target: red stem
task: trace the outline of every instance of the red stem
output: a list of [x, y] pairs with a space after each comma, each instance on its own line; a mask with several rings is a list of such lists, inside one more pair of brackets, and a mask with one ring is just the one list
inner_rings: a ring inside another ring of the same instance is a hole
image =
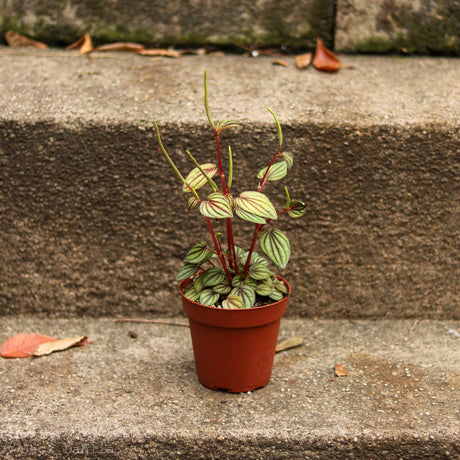
[[258, 234], [263, 225], [257, 224], [255, 224], [255, 228], [253, 237], [249, 251], [248, 256], [243, 272], [243, 276], [246, 276], [248, 272], [249, 267], [251, 258], [254, 251], [257, 240]]
[[208, 218], [206, 218], [213, 242], [214, 245], [221, 265], [223, 269], [230, 284], [232, 279], [228, 271], [227, 265], [225, 261], [225, 257], [223, 255], [216, 237], [215, 234], [210, 218], [206, 217]]
[[264, 174], [264, 175], [259, 184], [258, 189], [259, 193], [261, 189], [262, 189], [266, 182], [266, 177], [271, 167], [274, 163], [276, 159], [279, 155], [281, 151], [281, 147], [279, 147], [277, 152], [273, 158], [272, 159]]

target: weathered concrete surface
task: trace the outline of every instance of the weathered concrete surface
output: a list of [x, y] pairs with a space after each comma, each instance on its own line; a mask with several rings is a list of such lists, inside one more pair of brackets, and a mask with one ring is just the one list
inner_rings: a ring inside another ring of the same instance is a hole
[[[1, 240], [0, 313], [32, 312], [53, 315], [103, 315], [119, 313], [176, 315], [180, 313], [174, 277], [188, 248], [207, 233], [203, 222], [184, 213], [185, 202], [174, 177], [158, 153], [152, 127], [154, 119], [159, 122], [165, 143], [184, 173], [191, 167], [183, 152], [188, 148], [203, 162], [215, 153], [202, 104], [202, 70], [208, 69], [211, 107], [215, 120], [233, 118], [244, 123], [241, 129], [223, 136], [223, 147], [230, 143], [235, 156], [235, 193], [256, 186], [255, 176], [276, 150], [276, 130], [265, 105], [271, 106], [277, 113], [284, 129], [285, 150], [293, 153], [296, 167], [289, 174], [291, 197], [308, 201], [308, 214], [300, 220], [281, 222], [292, 243], [292, 260], [283, 274], [294, 287], [289, 314], [316, 317], [414, 317], [459, 319], [460, 237], [459, 178], [460, 172], [459, 132], [460, 68], [458, 59], [407, 59], [348, 57], [343, 61], [354, 67], [333, 75], [272, 66], [270, 58], [216, 57], [188, 57], [170, 61], [118, 54], [94, 56], [93, 60], [63, 52], [14, 52], [4, 49], [0, 58], [0, 236]], [[238, 240], [248, 244], [252, 226], [236, 225]], [[284, 191], [274, 188], [275, 202], [284, 201]]]
[[103, 1], [73, 0], [64, 2], [52, 0], [38, 1], [0, 0], [0, 35], [2, 39], [7, 30], [15, 30], [42, 40], [51, 45], [71, 44], [85, 33], [89, 33], [96, 42], [136, 41], [149, 45], [204, 46], [202, 45], [233, 47], [237, 44], [258, 47], [283, 46], [308, 49], [312, 49], [319, 35], [330, 47], [335, 43], [337, 51], [376, 53], [401, 52], [428, 54], [460, 55], [460, 42], [458, 26], [460, 19], [460, 2], [456, 0], [409, 1], [403, 0], [326, 0], [276, 1], [272, 0], [220, 2], [201, 0], [184, 2], [178, 1], [140, 0], [133, 4], [120, 1]]
[[[460, 322], [411, 321], [338, 321], [282, 320], [280, 339], [296, 335], [304, 338], [304, 346], [276, 354], [271, 383], [249, 394], [232, 394], [211, 391], [201, 386], [195, 375], [188, 328], [151, 324], [113, 323], [106, 319], [42, 320], [31, 317], [1, 317], [0, 322], [0, 342], [19, 332], [37, 332], [60, 337], [87, 334], [94, 343], [42, 358], [9, 360], [0, 358], [0, 451], [3, 459], [105, 458], [109, 459], [146, 458], [259, 458], [288, 459], [352, 458], [381, 459], [420, 458], [457, 459], [460, 454]], [[349, 377], [335, 377], [332, 367], [339, 363], [346, 367]], [[138, 338], [130, 338], [127, 331], [136, 331]]]
[[423, 1], [389, 0], [377, 0], [372, 2], [365, 0], [338, 0], [337, 7], [335, 41], [336, 50], [347, 52], [383, 53], [396, 52], [431, 54], [444, 54], [458, 56], [460, 52], [460, 37], [458, 25], [460, 21], [460, 1], [456, 0]]
[[146, 44], [160, 44], [184, 46], [216, 45], [233, 47], [237, 44], [264, 46], [292, 46], [313, 47], [317, 36], [322, 36], [326, 43], [331, 43], [333, 31], [334, 0], [285, 0], [281, 2], [273, 0], [212, 2], [208, 0], [181, 1], [141, 0], [131, 3], [114, 0], [107, 1], [73, 0], [64, 2], [55, 0], [33, 1], [0, 0], [0, 36], [10, 29], [31, 35], [50, 44], [72, 43], [84, 34], [89, 33], [96, 42], [136, 41]]

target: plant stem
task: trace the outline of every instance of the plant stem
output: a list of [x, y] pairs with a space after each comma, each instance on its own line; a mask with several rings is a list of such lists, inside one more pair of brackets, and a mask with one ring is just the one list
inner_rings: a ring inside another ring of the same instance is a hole
[[222, 252], [219, 246], [211, 221], [209, 217], [206, 217], [206, 218], [208, 225], [209, 230], [213, 241], [214, 246], [216, 250], [219, 261], [223, 269], [230, 284], [232, 279], [228, 270], [226, 262]]
[[260, 229], [264, 226], [259, 224], [255, 224], [255, 228], [253, 237], [249, 251], [246, 263], [243, 272], [243, 276], [247, 275], [250, 264], [250, 262], [252, 255], [254, 251], [258, 236]]

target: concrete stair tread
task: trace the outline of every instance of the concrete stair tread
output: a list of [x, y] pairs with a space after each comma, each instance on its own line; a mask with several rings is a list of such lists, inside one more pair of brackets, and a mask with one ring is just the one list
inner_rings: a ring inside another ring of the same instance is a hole
[[287, 68], [272, 65], [273, 57], [250, 58], [239, 56], [185, 56], [179, 59], [157, 59], [122, 53], [96, 53], [91, 59], [74, 52], [58, 50], [39, 51], [2, 48], [1, 52], [0, 83], [0, 119], [28, 122], [51, 121], [78, 126], [89, 123], [128, 123], [142, 127], [151, 126], [154, 120], [160, 123], [181, 123], [203, 124], [207, 122], [203, 109], [203, 71], [208, 70], [211, 108], [215, 120], [230, 118], [258, 123], [271, 123], [271, 116], [265, 109], [266, 104], [275, 110], [283, 124], [322, 123], [326, 125], [362, 125], [385, 124], [399, 126], [407, 124], [441, 124], [445, 127], [458, 127], [460, 91], [460, 60], [445, 58], [407, 58], [360, 56], [342, 56], [342, 61], [347, 67], [334, 74], [320, 72], [311, 67], [303, 72], [295, 69], [293, 57], [283, 58], [291, 65]]
[[[46, 319], [30, 316], [0, 318], [1, 341], [19, 332], [34, 332], [61, 337], [87, 334], [93, 344], [40, 358], [0, 360], [2, 387], [0, 411], [0, 450], [4, 459], [77, 457], [82, 458], [235, 458], [351, 458], [396, 458], [457, 458], [460, 453], [460, 386], [459, 321], [378, 320], [370, 321], [283, 319], [279, 339], [297, 336], [305, 338], [303, 346], [276, 354], [271, 382], [263, 389], [238, 395], [208, 390], [197, 382], [188, 328], [169, 325], [113, 322], [106, 318]], [[349, 377], [334, 377], [333, 365], [344, 364]], [[165, 320], [184, 323], [186, 318], [176, 317]], [[138, 338], [131, 338], [127, 331], [136, 331]]]

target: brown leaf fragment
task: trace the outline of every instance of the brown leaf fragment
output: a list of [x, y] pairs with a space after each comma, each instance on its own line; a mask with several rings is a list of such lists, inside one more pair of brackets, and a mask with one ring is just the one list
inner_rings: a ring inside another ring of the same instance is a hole
[[0, 350], [1, 355], [6, 358], [14, 358], [31, 357], [40, 345], [49, 342], [55, 341], [56, 338], [33, 333], [33, 334], [22, 333], [11, 337], [4, 342]]
[[66, 47], [66, 51], [74, 48], [78, 49], [79, 53], [82, 54], [86, 54], [91, 52], [94, 50], [91, 38], [89, 34], [86, 34], [74, 43]]
[[311, 64], [312, 58], [312, 54], [313, 53], [310, 52], [302, 54], [296, 56], [295, 58], [295, 62], [296, 68], [301, 70], [306, 68]]
[[35, 351], [34, 356], [40, 356], [47, 355], [53, 352], [65, 350], [76, 345], [83, 346], [88, 343], [88, 338], [85, 336], [81, 336], [79, 337], [70, 337], [46, 343], [41, 344]]
[[145, 49], [138, 52], [138, 54], [145, 56], [159, 56], [166, 57], [177, 58], [181, 57], [181, 53], [177, 51], [166, 49]]
[[113, 51], [134, 52], [138, 53], [146, 48], [141, 44], [125, 42], [118, 42], [114, 43], [103, 45], [94, 48], [94, 51]]
[[280, 59], [276, 59], [272, 61], [272, 65], [275, 65], [284, 67], [288, 67], [290, 65], [285, 61]]
[[5, 35], [5, 39], [10, 47], [30, 47], [42, 49], [46, 49], [49, 47], [44, 43], [40, 42], [19, 34], [12, 31], [7, 31]]
[[313, 58], [313, 65], [319, 70], [329, 72], [333, 72], [338, 70], [342, 66], [339, 60], [332, 52], [327, 49], [320, 38], [317, 38], [317, 44], [315, 54]]
[[340, 364], [336, 364], [334, 367], [334, 371], [336, 376], [339, 377], [345, 376], [349, 376], [348, 372], [347, 371], [344, 366]]
[[294, 336], [282, 341], [276, 345], [276, 352], [280, 352], [289, 349], [297, 347], [303, 344], [303, 338]]

